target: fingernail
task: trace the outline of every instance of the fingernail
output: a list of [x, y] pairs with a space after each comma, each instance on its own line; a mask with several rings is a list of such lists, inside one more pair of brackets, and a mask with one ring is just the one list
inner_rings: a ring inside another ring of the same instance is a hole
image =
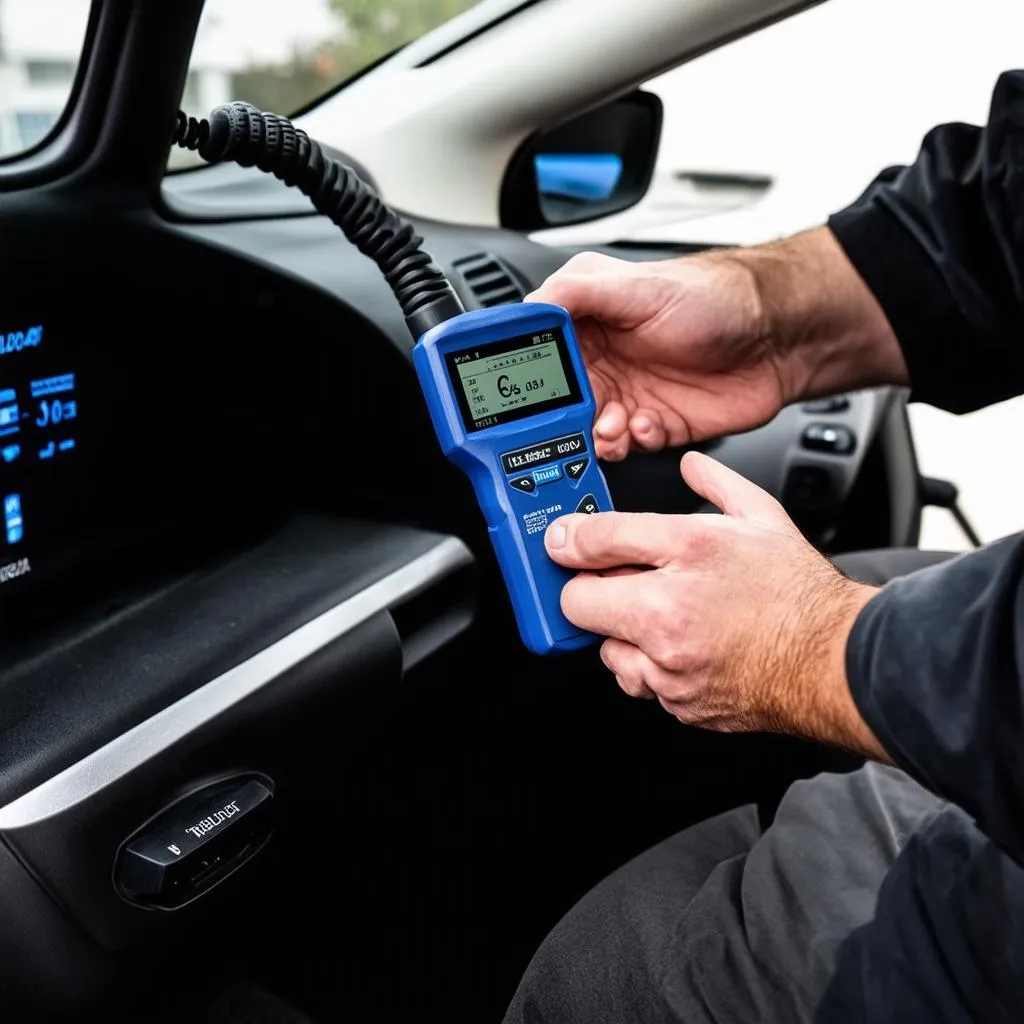
[[612, 426], [611, 417], [604, 417], [599, 418], [595, 426], [595, 433], [601, 437], [607, 439], [611, 437]]
[[648, 417], [640, 415], [633, 422], [634, 431], [639, 434], [648, 434], [653, 428], [653, 423]]
[[565, 546], [567, 534], [565, 525], [555, 524], [547, 531], [547, 546], [550, 548], [560, 548]]

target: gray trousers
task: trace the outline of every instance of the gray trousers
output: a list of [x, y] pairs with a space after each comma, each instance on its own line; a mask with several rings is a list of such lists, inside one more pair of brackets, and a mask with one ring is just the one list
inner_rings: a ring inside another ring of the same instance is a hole
[[[790, 786], [769, 828], [762, 830], [755, 806], [741, 807], [687, 829], [631, 861], [593, 889], [559, 922], [532, 960], [506, 1015], [506, 1024], [677, 1024], [765, 1024], [810, 1021], [832, 974], [837, 949], [849, 934], [872, 917], [881, 881], [910, 835], [945, 806], [898, 770], [870, 764], [851, 774], [822, 775]], [[847, 556], [836, 561], [849, 576], [877, 584], [949, 557], [935, 553], [888, 551]]]

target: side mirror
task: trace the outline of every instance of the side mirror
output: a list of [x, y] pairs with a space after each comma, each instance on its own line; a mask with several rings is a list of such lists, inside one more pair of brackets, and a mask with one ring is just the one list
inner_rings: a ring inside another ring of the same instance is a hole
[[500, 219], [503, 226], [524, 232], [588, 222], [619, 212], [636, 204], [646, 193], [654, 172], [662, 130], [663, 108], [659, 96], [637, 90], [553, 128], [534, 134], [518, 149], [507, 170], [500, 197]]

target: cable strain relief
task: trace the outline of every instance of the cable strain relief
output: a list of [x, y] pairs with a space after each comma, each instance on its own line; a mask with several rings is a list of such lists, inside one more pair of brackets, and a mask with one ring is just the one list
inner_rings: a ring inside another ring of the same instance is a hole
[[448, 321], [464, 312], [464, 307], [453, 289], [449, 286], [447, 293], [421, 307], [414, 312], [406, 316], [406, 323], [411, 335], [416, 342], [428, 331], [440, 324]]
[[246, 112], [246, 105], [236, 103], [219, 106], [212, 111], [207, 120], [208, 126], [207, 133], [199, 148], [200, 155], [210, 163], [216, 163], [229, 156], [229, 152], [244, 136], [244, 126], [242, 122]]

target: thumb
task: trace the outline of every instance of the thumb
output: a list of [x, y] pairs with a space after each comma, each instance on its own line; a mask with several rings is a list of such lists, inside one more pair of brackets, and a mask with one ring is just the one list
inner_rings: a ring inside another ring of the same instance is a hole
[[782, 526], [790, 528], [791, 522], [782, 506], [767, 492], [723, 464], [699, 452], [688, 452], [682, 459], [681, 472], [684, 482], [696, 492], [729, 516], [776, 527]]

